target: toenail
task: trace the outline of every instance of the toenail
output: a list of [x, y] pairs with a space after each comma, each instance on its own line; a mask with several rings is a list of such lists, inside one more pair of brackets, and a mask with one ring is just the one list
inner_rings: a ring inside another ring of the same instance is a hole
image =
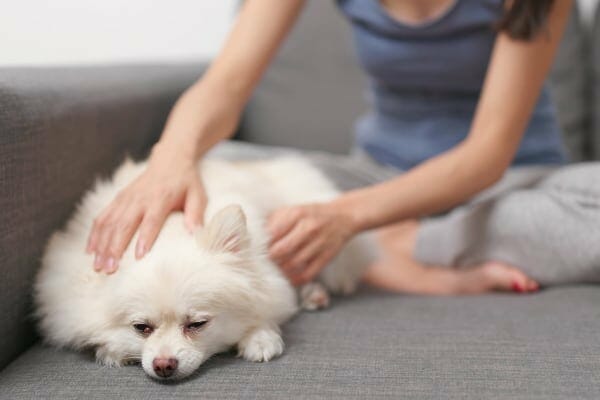
[[517, 281], [513, 281], [512, 286], [512, 290], [516, 292], [520, 293], [524, 291], [522, 287]]

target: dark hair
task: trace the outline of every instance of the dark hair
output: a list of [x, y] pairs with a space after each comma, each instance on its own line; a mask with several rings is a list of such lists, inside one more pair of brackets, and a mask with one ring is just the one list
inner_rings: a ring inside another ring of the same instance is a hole
[[508, 0], [510, 3], [497, 25], [497, 30], [506, 32], [511, 38], [523, 40], [531, 40], [542, 31], [546, 28], [547, 19], [555, 1], [553, 0]]

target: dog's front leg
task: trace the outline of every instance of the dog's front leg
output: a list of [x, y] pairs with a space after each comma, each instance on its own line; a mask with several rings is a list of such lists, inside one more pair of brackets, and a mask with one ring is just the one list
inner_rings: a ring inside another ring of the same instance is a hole
[[238, 344], [238, 355], [249, 361], [258, 362], [268, 361], [282, 354], [284, 347], [279, 328], [276, 326], [267, 325], [263, 326], [260, 326], [248, 332]]
[[312, 311], [324, 309], [328, 307], [330, 302], [330, 298], [329, 294], [326, 289], [321, 283], [317, 282], [309, 282], [301, 287], [299, 290], [300, 305], [303, 310]]

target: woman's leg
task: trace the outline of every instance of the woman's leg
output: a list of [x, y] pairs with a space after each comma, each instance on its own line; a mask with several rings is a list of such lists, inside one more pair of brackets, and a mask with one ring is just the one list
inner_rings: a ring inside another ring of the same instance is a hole
[[410, 221], [383, 229], [378, 232], [378, 239], [382, 252], [382, 258], [370, 266], [364, 278], [364, 282], [379, 288], [396, 292], [441, 295], [468, 294], [477, 294], [497, 290], [523, 292], [529, 292], [538, 290], [538, 284], [529, 278], [521, 271], [509, 265], [497, 262], [488, 262], [472, 268], [460, 269], [424, 265], [414, 260], [413, 254], [419, 223], [415, 221]]
[[499, 259], [516, 266], [544, 286], [579, 283], [600, 283], [600, 163], [588, 163], [568, 166], [557, 170], [531, 189], [517, 191], [498, 199], [488, 218], [484, 237], [477, 249], [473, 249], [464, 255], [465, 263], [476, 263], [488, 259]]
[[[369, 269], [366, 280], [378, 286], [394, 290], [424, 293], [467, 293], [509, 288], [528, 290], [535, 289], [537, 281], [544, 286], [572, 283], [600, 283], [600, 163], [571, 165], [557, 170], [531, 187], [517, 190], [455, 211], [446, 216], [427, 221], [418, 229], [416, 223], [390, 229], [381, 240], [386, 258]], [[461, 268], [445, 269], [426, 265], [456, 266]]]

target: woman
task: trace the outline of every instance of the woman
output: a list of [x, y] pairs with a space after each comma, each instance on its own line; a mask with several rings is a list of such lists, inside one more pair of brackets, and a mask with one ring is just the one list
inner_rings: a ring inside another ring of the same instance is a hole
[[[360, 60], [371, 79], [374, 111], [357, 124], [357, 144], [364, 159], [385, 171], [404, 171], [383, 182], [350, 191], [328, 204], [310, 204], [277, 210], [271, 215], [268, 226], [273, 237], [269, 252], [295, 285], [312, 279], [354, 234], [380, 227], [379, 237], [385, 256], [370, 268], [365, 279], [374, 285], [398, 291], [439, 294], [478, 293], [493, 290], [537, 291], [539, 284], [520, 268], [537, 261], [522, 255], [496, 262], [495, 244], [502, 247], [502, 237], [491, 243], [479, 243], [480, 255], [463, 257], [494, 218], [502, 218], [488, 209], [503, 194], [538, 182], [565, 159], [553, 110], [543, 85], [572, 6], [572, 1], [532, 0], [338, 0], [339, 6], [352, 23]], [[196, 168], [198, 159], [218, 142], [232, 135], [249, 96], [302, 8], [304, 0], [247, 0], [222, 50], [204, 76], [181, 96], [169, 117], [160, 141], [154, 146], [146, 172], [124, 190], [95, 221], [86, 251], [96, 253], [94, 266], [97, 271], [115, 272], [120, 258], [136, 231], [140, 230], [134, 253], [139, 259], [151, 248], [167, 215], [174, 210], [183, 210], [189, 231], [200, 224], [207, 199]], [[413, 257], [429, 236], [429, 249], [421, 254], [446, 253], [441, 262], [470, 265], [468, 269], [427, 268]], [[432, 222], [418, 222], [419, 218], [447, 211], [473, 199], [470, 205]], [[512, 169], [514, 178], [501, 181], [509, 167], [532, 166], [537, 168]], [[441, 248], [452, 241], [460, 242], [450, 250]], [[441, 220], [456, 231], [438, 228]], [[460, 238], [443, 236], [463, 230]]]

